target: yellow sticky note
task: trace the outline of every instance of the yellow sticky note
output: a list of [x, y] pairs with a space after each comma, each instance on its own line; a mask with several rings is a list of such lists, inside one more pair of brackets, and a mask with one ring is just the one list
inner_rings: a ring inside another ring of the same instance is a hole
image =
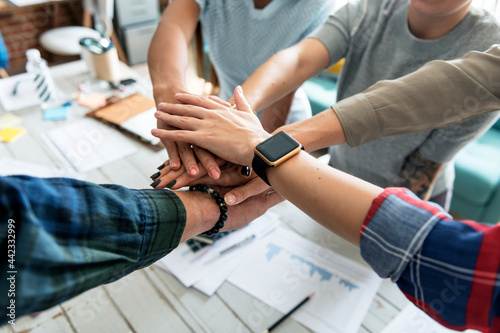
[[26, 129], [22, 128], [5, 128], [1, 130], [0, 131], [0, 140], [4, 142], [12, 142], [14, 141], [23, 135], [26, 131]]

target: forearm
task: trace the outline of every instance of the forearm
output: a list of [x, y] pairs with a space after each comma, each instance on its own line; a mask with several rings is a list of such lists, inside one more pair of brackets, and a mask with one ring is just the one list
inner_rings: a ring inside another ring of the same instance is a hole
[[151, 42], [148, 54], [148, 63], [149, 71], [153, 86], [153, 93], [156, 103], [167, 102], [175, 103], [175, 93], [188, 91], [185, 76], [189, 58], [188, 49], [188, 45], [192, 38], [195, 30], [199, 12], [198, 6], [192, 1], [177, 1], [167, 7], [160, 22]]
[[[95, 286], [115, 280], [133, 271], [151, 264], [174, 249], [180, 242], [186, 222], [186, 212], [181, 201], [173, 192], [156, 190], [136, 191], [117, 186], [104, 186], [63, 178], [42, 179], [27, 177], [0, 177], [1, 208], [2, 229], [6, 227], [7, 220], [15, 221], [15, 268], [17, 272], [16, 299], [16, 312], [18, 316], [52, 306]], [[1, 266], [6, 268], [6, 261]]]
[[[169, 35], [159, 32], [156, 33], [151, 44], [148, 55], [148, 63], [149, 71], [153, 87], [153, 94], [157, 104], [161, 102], [175, 102], [174, 97], [175, 93], [187, 91], [185, 77], [185, 73], [187, 66], [188, 52], [185, 39], [181, 37], [182, 35], [177, 27], [171, 27]], [[163, 25], [168, 27], [168, 24]]]
[[316, 221], [331, 231], [354, 244], [359, 245], [361, 227], [374, 198], [382, 192], [381, 188], [356, 178], [323, 164], [305, 152], [301, 153], [275, 168], [269, 168], [267, 174], [270, 182], [274, 189]]
[[335, 112], [333, 112], [331, 108], [330, 108], [308, 119], [295, 123], [283, 126], [274, 132], [285, 131], [293, 137], [305, 147], [305, 150], [309, 152], [335, 145], [346, 143], [345, 135], [341, 124]]
[[305, 81], [323, 69], [328, 65], [329, 57], [328, 51], [318, 40], [307, 38], [297, 44], [287, 49], [281, 51], [271, 57], [252, 74], [245, 82], [242, 86], [243, 91], [247, 100], [255, 110], [260, 111], [298, 88]]
[[263, 110], [260, 118], [263, 128], [267, 131], [271, 133], [272, 132], [281, 126], [285, 125], [289, 116], [292, 103], [295, 95], [295, 91], [293, 91], [275, 103], [267, 107]]
[[494, 47], [485, 53], [477, 52], [472, 52], [460, 59], [451, 61], [434, 61], [427, 64], [416, 72], [395, 80], [387, 81], [381, 81], [363, 92], [341, 101], [333, 106], [341, 122], [350, 146], [356, 146], [383, 137], [418, 132], [437, 128], [464, 121], [482, 114], [500, 109], [500, 77], [497, 69], [500, 65], [500, 48]]

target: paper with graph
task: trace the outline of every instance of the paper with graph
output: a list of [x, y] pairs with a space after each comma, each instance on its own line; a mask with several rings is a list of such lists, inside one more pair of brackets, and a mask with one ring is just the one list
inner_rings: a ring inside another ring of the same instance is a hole
[[253, 255], [243, 258], [239, 266], [229, 277], [228, 281], [284, 314], [309, 294], [314, 293], [314, 297], [293, 315], [294, 319], [316, 332], [357, 332], [380, 285], [381, 280], [372, 270], [335, 253], [316, 244], [289, 230], [280, 227], [253, 246]]

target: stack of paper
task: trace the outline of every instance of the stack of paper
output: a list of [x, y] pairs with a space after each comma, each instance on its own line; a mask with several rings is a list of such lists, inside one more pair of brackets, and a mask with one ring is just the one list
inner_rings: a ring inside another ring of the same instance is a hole
[[58, 168], [50, 166], [45, 166], [38, 163], [32, 163], [19, 160], [15, 159], [6, 158], [2, 158], [0, 161], [0, 176], [19, 175], [27, 175], [35, 177], [47, 178], [54, 177], [63, 177], [79, 179], [83, 179], [82, 175], [71, 170], [63, 169]]
[[337, 254], [312, 242], [293, 232], [280, 227], [259, 242], [252, 250], [251, 255], [240, 259], [240, 266], [229, 276], [228, 281], [282, 313], [286, 313], [303, 299], [306, 295], [315, 294], [310, 301], [293, 314], [293, 318], [315, 332], [323, 332], [327, 333], [338, 332], [357, 332], [379, 287], [382, 280], [370, 269]]
[[62, 163], [81, 173], [87, 172], [122, 158], [138, 150], [130, 141], [117, 131], [93, 119], [86, 118], [54, 129], [40, 135], [44, 141]]
[[158, 261], [155, 265], [169, 272], [179, 279], [180, 282], [187, 287], [192, 286], [209, 296], [214, 294], [216, 290], [220, 287], [241, 261], [253, 248], [259, 239], [263, 238], [267, 234], [273, 231], [280, 223], [277, 215], [269, 212], [247, 225], [249, 226], [235, 231], [198, 251], [193, 251], [186, 242], [181, 244], [167, 256]]
[[[454, 333], [459, 331], [452, 330], [445, 327], [438, 323], [417, 307], [413, 303], [409, 303], [389, 324], [381, 333], [399, 333], [403, 332], [420, 333]], [[479, 333], [477, 330], [466, 330], [465, 333]]]

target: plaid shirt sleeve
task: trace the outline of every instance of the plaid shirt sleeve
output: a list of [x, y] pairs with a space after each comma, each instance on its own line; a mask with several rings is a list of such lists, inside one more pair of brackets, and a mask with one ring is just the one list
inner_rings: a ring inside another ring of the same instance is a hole
[[455, 221], [439, 207], [431, 203], [420, 200], [408, 190], [399, 188], [389, 188], [374, 200], [361, 230], [361, 252], [363, 257], [381, 277], [389, 277], [396, 282], [407, 298], [441, 324], [456, 330], [470, 328], [485, 332], [500, 332], [500, 225], [486, 225], [471, 221]]
[[[4, 311], [15, 298], [15, 317], [48, 308], [96, 286], [113, 281], [136, 270], [151, 264], [171, 251], [179, 244], [186, 223], [186, 212], [181, 200], [169, 190], [132, 190], [116, 185], [99, 185], [66, 178], [41, 179], [24, 176], [0, 177], [0, 237], [3, 256], [0, 286], [0, 308]], [[14, 282], [15, 297], [5, 297], [13, 286], [10, 282]], [[11, 318], [3, 314], [0, 321], [4, 323]]]

